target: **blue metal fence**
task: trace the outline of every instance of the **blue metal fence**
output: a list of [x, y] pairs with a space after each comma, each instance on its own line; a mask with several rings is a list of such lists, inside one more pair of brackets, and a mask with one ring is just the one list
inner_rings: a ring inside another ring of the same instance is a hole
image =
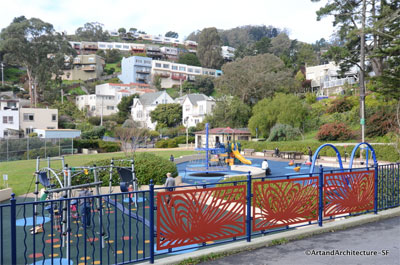
[[[294, 228], [295, 225], [289, 225], [279, 228], [257, 231], [252, 231], [252, 222], [254, 217], [252, 213], [254, 191], [252, 186], [255, 181], [271, 180], [271, 178], [252, 178], [250, 174], [244, 180], [224, 183], [224, 185], [235, 185], [246, 184], [246, 217], [245, 236], [231, 238], [171, 249], [167, 251], [157, 251], [155, 240], [157, 234], [162, 237], [162, 231], [158, 231], [155, 217], [158, 213], [157, 205], [155, 192], [164, 192], [164, 188], [155, 189], [151, 182], [149, 190], [125, 193], [112, 194], [75, 198], [66, 198], [34, 202], [20, 202], [13, 196], [10, 203], [0, 205], [0, 264], [125, 264], [147, 260], [152, 264], [155, 257], [190, 251], [203, 247], [240, 240], [246, 240], [250, 243], [252, 236]], [[400, 193], [399, 164], [376, 166], [375, 191], [375, 211], [400, 206]], [[318, 174], [295, 174], [288, 176], [275, 177], [272, 179], [291, 180], [295, 181], [301, 177], [318, 177], [318, 211], [315, 221], [306, 222], [296, 225], [300, 226], [315, 224], [322, 226], [325, 219], [323, 215], [323, 196], [325, 184], [323, 179], [324, 173], [333, 173], [337, 171], [324, 172], [322, 168]], [[200, 195], [203, 188], [215, 187], [215, 183], [214, 184], [188, 185], [182, 188], [196, 188]], [[375, 168], [365, 168], [346, 171], [357, 171]]]

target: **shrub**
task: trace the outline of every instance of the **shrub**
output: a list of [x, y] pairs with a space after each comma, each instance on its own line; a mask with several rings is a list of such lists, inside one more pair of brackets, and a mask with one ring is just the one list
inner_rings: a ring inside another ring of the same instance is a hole
[[100, 152], [116, 152], [121, 151], [120, 143], [118, 142], [112, 142], [102, 141], [98, 141], [98, 145], [99, 145]]
[[333, 113], [337, 112], [341, 113], [346, 112], [352, 109], [353, 106], [351, 102], [346, 98], [340, 98], [332, 101], [330, 106], [327, 110], [327, 113]]
[[99, 126], [101, 122], [101, 118], [97, 116], [92, 116], [94, 117], [89, 117], [88, 122], [89, 120], [89, 123], [95, 126]]
[[168, 147], [169, 148], [173, 148], [178, 147], [178, 145], [175, 139], [169, 139], [167, 140], [168, 144], [167, 143]]
[[105, 133], [106, 130], [105, 127], [101, 126], [98, 126], [92, 129], [87, 131], [83, 131], [81, 135], [81, 138], [84, 139], [99, 139], [103, 137]]
[[394, 127], [395, 123], [395, 114], [388, 111], [384, 109], [381, 109], [376, 112], [367, 119], [366, 134], [369, 137], [383, 136], [385, 135]]
[[[144, 152], [142, 153], [137, 153], [134, 155], [135, 167], [135, 171], [139, 186], [140, 185], [145, 185], [149, 184], [152, 178], [154, 184], [164, 184], [166, 173], [171, 172], [173, 176], [177, 176], [178, 172], [175, 164], [167, 159], [163, 158], [151, 153]], [[82, 184], [94, 181], [94, 177], [92, 172], [87, 175], [83, 175], [83, 174], [78, 177], [72, 179], [72, 185]], [[109, 186], [109, 170], [99, 170], [98, 173], [99, 180], [103, 181], [102, 186]], [[86, 166], [106, 166], [110, 165], [110, 159], [103, 159], [101, 160], [95, 160], [87, 164]], [[116, 161], [114, 166], [119, 166], [131, 168], [130, 158], [126, 156], [127, 161]], [[114, 168], [112, 178], [112, 186], [119, 185], [120, 179], [116, 169]]]
[[321, 141], [334, 141], [338, 140], [340, 141], [352, 139], [354, 136], [352, 131], [348, 128], [346, 124], [342, 123], [329, 123], [321, 126], [317, 134], [316, 138]]
[[[182, 136], [178, 136], [174, 138], [174, 139], [178, 145], [181, 144], [186, 144], [186, 135], [180, 135]], [[188, 139], [188, 143], [194, 143], [195, 141], [195, 137], [193, 136], [189, 136]]]
[[293, 140], [298, 139], [301, 135], [299, 129], [298, 129], [286, 124], [279, 124], [279, 123], [274, 125], [271, 129], [269, 137], [267, 140], [270, 141], [282, 141]]
[[168, 144], [167, 140], [160, 140], [156, 142], [155, 145], [156, 148], [168, 148]]

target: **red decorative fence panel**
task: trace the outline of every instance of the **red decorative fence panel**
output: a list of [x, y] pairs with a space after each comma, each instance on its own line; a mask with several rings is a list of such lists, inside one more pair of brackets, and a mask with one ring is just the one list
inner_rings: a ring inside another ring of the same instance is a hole
[[[182, 246], [234, 237], [245, 235], [245, 226], [246, 218], [245, 214], [246, 204], [246, 185], [233, 186], [166, 192], [158, 192], [157, 197], [157, 250], [167, 249]], [[167, 202], [170, 197], [169, 204]]]
[[341, 214], [360, 212], [373, 209], [374, 207], [374, 185], [375, 171], [355, 171], [353, 172], [324, 174], [324, 216], [331, 216]]
[[263, 230], [306, 222], [313, 221], [318, 219], [318, 177], [307, 177], [305, 178], [297, 178], [286, 180], [266, 181], [253, 183], [253, 231]]

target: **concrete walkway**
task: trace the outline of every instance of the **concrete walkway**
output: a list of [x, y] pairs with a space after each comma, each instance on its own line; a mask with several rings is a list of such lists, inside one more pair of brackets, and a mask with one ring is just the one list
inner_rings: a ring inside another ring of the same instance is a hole
[[[260, 264], [286, 265], [290, 264], [305, 265], [339, 264], [390, 265], [395, 265], [400, 264], [400, 216], [376, 222], [370, 223], [340, 231], [334, 231], [309, 238], [290, 242], [286, 244], [260, 248], [256, 250], [236, 254], [212, 261], [201, 263], [205, 265]], [[360, 250], [360, 253], [355, 252]]]
[[[277, 241], [286, 240], [290, 241], [298, 239], [304, 239], [305, 244], [301, 247], [294, 245], [292, 251], [296, 253], [304, 253], [305, 250], [330, 250], [334, 249], [343, 250], [374, 250], [379, 251], [388, 249], [390, 254], [386, 261], [379, 260], [375, 263], [371, 256], [371, 263], [363, 263], [369, 261], [366, 259], [358, 261], [340, 260], [335, 261], [346, 257], [333, 256], [331, 260], [321, 263], [318, 261], [308, 260], [307, 256], [302, 262], [307, 261], [304, 263], [297, 263], [296, 256], [293, 256], [293, 260], [288, 260], [284, 263], [276, 263], [279, 264], [348, 264], [400, 264], [399, 256], [400, 236], [398, 223], [399, 218], [395, 219], [392, 223], [380, 225], [379, 223], [373, 223], [369, 228], [361, 228], [360, 232], [356, 232], [348, 239], [348, 234], [337, 234], [330, 233], [374, 222], [378, 222], [396, 217], [400, 217], [400, 207], [396, 208], [382, 211], [376, 215], [372, 213], [326, 223], [321, 227], [316, 225], [308, 226], [294, 230], [264, 236], [252, 239], [251, 242], [241, 241], [199, 250], [197, 251], [180, 255], [171, 255], [167, 257], [156, 259], [154, 264], [176, 264], [190, 258], [193, 259], [208, 255], [212, 253], [217, 254], [224, 254], [228, 253], [233, 254], [240, 252], [250, 251], [250, 256], [238, 263], [220, 263], [223, 264], [273, 264], [270, 259], [263, 260], [259, 260], [254, 253], [258, 249], [267, 247]], [[282, 245], [280, 251], [282, 256], [289, 253], [289, 247], [285, 248], [286, 245]], [[323, 234], [324, 232], [327, 239], [320, 239], [312, 236]], [[392, 229], [389, 233], [383, 234], [385, 229]], [[357, 246], [361, 241], [366, 244], [361, 247]], [[207, 264], [218, 264], [216, 260]], [[342, 244], [342, 240], [351, 240]], [[387, 241], [389, 244], [378, 245]], [[336, 245], [328, 245], [336, 241]], [[382, 242], [377, 245], [373, 242]], [[373, 233], [371, 237], [368, 236], [369, 233]], [[140, 264], [150, 264], [147, 262]], [[398, 260], [399, 262], [391, 263]], [[244, 253], [245, 256], [248, 252]]]

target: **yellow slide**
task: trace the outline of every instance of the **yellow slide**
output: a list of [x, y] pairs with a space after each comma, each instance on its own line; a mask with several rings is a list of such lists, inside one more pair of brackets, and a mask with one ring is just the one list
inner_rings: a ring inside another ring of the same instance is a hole
[[234, 148], [233, 142], [231, 146], [232, 152], [236, 158], [244, 164], [250, 165], [252, 164], [251, 161], [246, 159], [239, 153], [238, 148]]

